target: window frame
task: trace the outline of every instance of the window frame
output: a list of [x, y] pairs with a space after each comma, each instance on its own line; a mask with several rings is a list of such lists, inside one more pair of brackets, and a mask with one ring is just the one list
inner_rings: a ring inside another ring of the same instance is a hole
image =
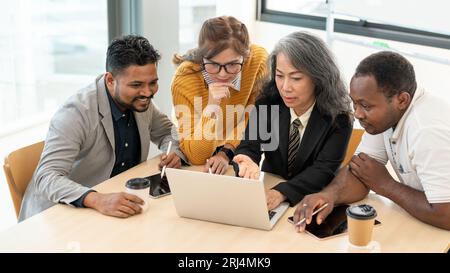
[[142, 0], [107, 0], [108, 20], [108, 38], [110, 42], [115, 38], [125, 35], [132, 34], [142, 34], [142, 18], [140, 12], [142, 8]]
[[[450, 49], [450, 35], [448, 35], [387, 24], [374, 23], [366, 20], [361, 20], [357, 22], [353, 21], [334, 18], [334, 32], [388, 40], [433, 47], [445, 49]], [[267, 0], [257, 0], [257, 20], [264, 22], [268, 22], [289, 25], [326, 31], [326, 17], [286, 12], [268, 9], [267, 6]]]

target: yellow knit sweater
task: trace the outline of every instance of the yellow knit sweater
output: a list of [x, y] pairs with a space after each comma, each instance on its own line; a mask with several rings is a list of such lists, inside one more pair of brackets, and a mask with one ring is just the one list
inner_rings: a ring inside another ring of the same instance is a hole
[[208, 103], [208, 98], [209, 94], [207, 85], [201, 72], [200, 65], [187, 61], [183, 62], [178, 68], [172, 81], [172, 97], [178, 123], [178, 130], [180, 138], [180, 147], [190, 162], [195, 165], [204, 164], [208, 158], [210, 158], [218, 145], [230, 144], [236, 148], [239, 144], [244, 132], [248, 119], [248, 114], [240, 115], [234, 114], [226, 109], [233, 106], [246, 107], [254, 104], [256, 96], [260, 91], [267, 75], [267, 69], [266, 65], [267, 57], [267, 53], [265, 49], [256, 45], [251, 45], [250, 50], [250, 55], [244, 62], [241, 74], [241, 83], [240, 92], [230, 87], [230, 97], [221, 100], [220, 106], [223, 114], [216, 119], [205, 117], [202, 113]]

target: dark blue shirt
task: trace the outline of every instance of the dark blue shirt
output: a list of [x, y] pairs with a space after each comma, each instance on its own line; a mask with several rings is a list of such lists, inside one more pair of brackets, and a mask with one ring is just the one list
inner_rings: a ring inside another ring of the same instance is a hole
[[113, 170], [112, 169], [111, 177], [121, 173], [139, 164], [140, 163], [141, 149], [139, 132], [133, 112], [128, 109], [124, 112], [121, 112], [108, 91], [106, 90], [111, 108], [114, 131], [115, 145], [115, 157], [116, 157]]

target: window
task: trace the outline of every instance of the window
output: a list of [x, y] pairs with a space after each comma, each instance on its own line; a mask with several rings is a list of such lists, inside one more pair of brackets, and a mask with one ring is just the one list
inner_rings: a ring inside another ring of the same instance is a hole
[[0, 135], [16, 129], [32, 125], [40, 120], [47, 120], [64, 101], [82, 87], [92, 82], [95, 76], [104, 72], [105, 54], [108, 43], [107, 1], [73, 0], [18, 0], [14, 1], [3, 1], [0, 13], [0, 76]]
[[261, 0], [260, 11], [260, 20], [317, 29], [325, 30], [326, 18], [329, 13], [330, 2], [334, 12], [335, 23], [334, 28], [335, 32], [345, 33], [429, 46], [450, 49], [450, 35], [448, 13], [450, 9], [450, 2], [441, 0], [399, 0], [395, 1], [383, 0], [278, 0]]

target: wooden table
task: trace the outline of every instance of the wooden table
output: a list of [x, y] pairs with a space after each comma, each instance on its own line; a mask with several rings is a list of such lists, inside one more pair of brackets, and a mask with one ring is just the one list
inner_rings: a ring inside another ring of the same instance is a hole
[[[20, 223], [0, 234], [0, 252], [174, 252], [354, 252], [349, 248], [347, 235], [320, 241], [307, 234], [299, 234], [295, 232], [293, 226], [287, 222], [287, 217], [293, 214], [295, 208], [290, 208], [271, 231], [265, 231], [183, 218], [177, 215], [170, 195], [157, 199], [152, 199], [147, 213], [124, 219], [105, 216], [92, 209], [78, 209], [63, 205], [57, 205]], [[379, 243], [381, 252], [443, 252], [448, 250], [450, 241], [450, 232], [420, 222], [388, 199], [371, 193], [363, 202], [375, 207], [382, 225], [374, 229], [373, 240]], [[95, 189], [103, 193], [123, 191], [125, 182], [131, 177], [142, 177], [157, 173], [157, 159], [152, 159], [98, 185]], [[282, 179], [266, 173], [265, 183], [268, 188]], [[188, 169], [200, 169], [197, 165]], [[230, 169], [228, 174], [233, 174]]]

